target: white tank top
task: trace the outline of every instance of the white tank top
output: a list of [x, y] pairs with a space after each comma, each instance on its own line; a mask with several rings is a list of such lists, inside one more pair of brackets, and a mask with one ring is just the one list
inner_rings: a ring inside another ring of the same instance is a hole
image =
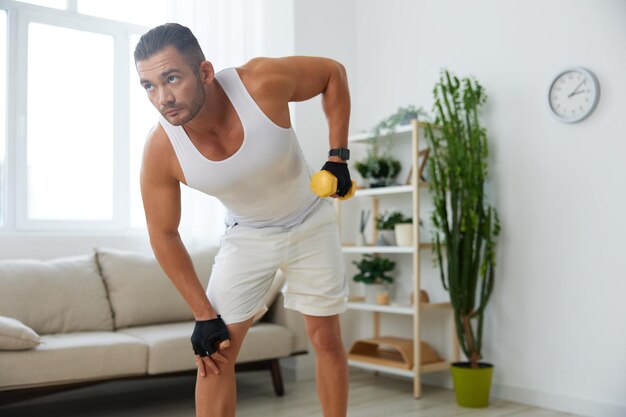
[[242, 145], [233, 155], [222, 161], [209, 160], [200, 153], [181, 126], [173, 126], [161, 116], [160, 122], [172, 144], [188, 186], [218, 198], [228, 210], [226, 224], [231, 225], [236, 223], [252, 227], [292, 227], [302, 222], [321, 200], [309, 189], [310, 173], [293, 128], [282, 128], [271, 121], [261, 110], [246, 89], [235, 68], [228, 68], [216, 74], [216, 78], [231, 102], [243, 126], [244, 136]]

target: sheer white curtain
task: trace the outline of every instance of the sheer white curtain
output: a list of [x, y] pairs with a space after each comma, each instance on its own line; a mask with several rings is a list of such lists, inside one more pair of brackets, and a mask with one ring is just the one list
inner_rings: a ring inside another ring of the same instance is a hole
[[[190, 0], [171, 2], [170, 10], [170, 21], [180, 23], [190, 28], [198, 39], [207, 59], [212, 62], [216, 71], [229, 67], [241, 65], [253, 57], [263, 55], [263, 36], [261, 0]], [[224, 229], [225, 209], [218, 200], [183, 186], [182, 200], [183, 210], [180, 228], [181, 236], [190, 250], [208, 246], [216, 246]]]
[[[228, 67], [237, 66], [252, 58], [263, 54], [263, 40], [262, 13], [261, 0], [195, 0], [188, 2], [177, 2], [178, 12], [189, 12], [189, 4], [195, 4], [195, 9], [191, 20], [189, 24], [199, 40], [207, 59], [212, 62], [217, 71]], [[184, 11], [179, 9], [185, 7]]]

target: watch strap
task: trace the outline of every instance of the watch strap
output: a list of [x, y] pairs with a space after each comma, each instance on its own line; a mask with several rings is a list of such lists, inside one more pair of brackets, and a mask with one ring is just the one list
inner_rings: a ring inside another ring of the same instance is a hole
[[337, 156], [343, 160], [345, 161], [349, 160], [350, 154], [350, 150], [347, 148], [334, 148], [336, 149], [331, 149], [328, 154], [330, 158], [330, 156]]

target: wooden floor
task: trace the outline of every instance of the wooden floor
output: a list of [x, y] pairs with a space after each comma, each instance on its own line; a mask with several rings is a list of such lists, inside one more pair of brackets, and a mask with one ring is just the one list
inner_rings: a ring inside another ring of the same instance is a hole
[[[0, 417], [194, 417], [193, 395], [194, 389], [194, 377], [177, 377], [157, 380], [110, 383], [0, 408]], [[477, 410], [459, 407], [455, 403], [453, 391], [425, 386], [422, 399], [414, 400], [411, 395], [412, 387], [408, 380], [399, 379], [351, 370], [349, 417], [446, 417], [450, 416], [485, 417], [511, 416], [518, 417], [562, 417], [571, 415], [494, 399], [488, 408]], [[238, 376], [238, 417], [321, 417], [314, 381], [295, 382], [285, 381], [285, 397], [276, 397], [272, 390], [269, 372], [250, 372]]]

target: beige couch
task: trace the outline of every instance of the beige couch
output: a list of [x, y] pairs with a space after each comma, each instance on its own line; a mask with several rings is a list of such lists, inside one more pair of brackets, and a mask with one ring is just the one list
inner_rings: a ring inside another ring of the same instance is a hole
[[[30, 260], [0, 260], [0, 404], [79, 386], [118, 379], [172, 375], [196, 371], [190, 339], [194, 324], [192, 315], [173, 285], [164, 274], [153, 257], [110, 249], [97, 249], [94, 254], [46, 261]], [[307, 344], [302, 316], [282, 308], [282, 276], [278, 273], [266, 298], [270, 311], [251, 328], [240, 352], [237, 368], [271, 369], [276, 393], [282, 396], [282, 384], [278, 359], [305, 352]], [[208, 281], [216, 250], [208, 250], [191, 256], [205, 287]]]

